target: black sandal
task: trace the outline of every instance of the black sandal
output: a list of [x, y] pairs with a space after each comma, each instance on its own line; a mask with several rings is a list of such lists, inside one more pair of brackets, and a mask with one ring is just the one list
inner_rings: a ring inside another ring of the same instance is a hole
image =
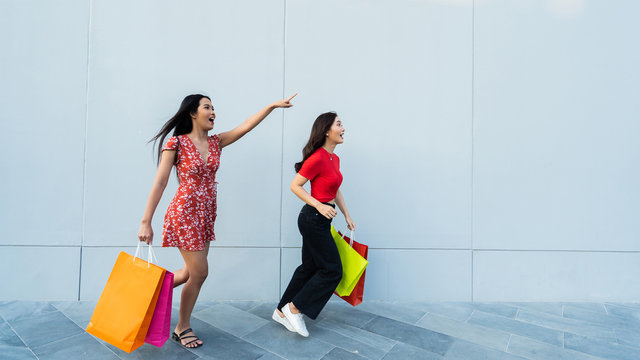
[[[204, 344], [197, 344], [196, 342], [196, 346], [186, 346], [200, 340], [195, 334], [191, 336], [183, 336], [189, 332], [193, 332], [191, 328], [189, 328], [178, 334], [174, 332], [172, 335], [172, 339], [178, 342], [179, 344], [188, 349], [192, 349], [197, 348], [202, 346]], [[182, 340], [188, 339], [190, 338], [194, 338], [194, 340], [192, 340], [186, 343], [187, 344], [182, 344]]]

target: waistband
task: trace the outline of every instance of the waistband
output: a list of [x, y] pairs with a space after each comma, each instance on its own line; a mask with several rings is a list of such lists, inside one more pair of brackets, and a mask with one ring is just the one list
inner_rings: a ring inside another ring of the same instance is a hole
[[[327, 202], [322, 202], [322, 204], [328, 205], [333, 207], [334, 209], [336, 206], [335, 202], [334, 204]], [[304, 208], [316, 210], [313, 206], [306, 204], [302, 207]]]

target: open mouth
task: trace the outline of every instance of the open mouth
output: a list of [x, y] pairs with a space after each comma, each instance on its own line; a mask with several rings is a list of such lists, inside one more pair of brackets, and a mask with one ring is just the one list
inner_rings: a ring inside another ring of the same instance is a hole
[[214, 120], [215, 118], [214, 117], [210, 117], [209, 120], [209, 122], [213, 125], [214, 124]]

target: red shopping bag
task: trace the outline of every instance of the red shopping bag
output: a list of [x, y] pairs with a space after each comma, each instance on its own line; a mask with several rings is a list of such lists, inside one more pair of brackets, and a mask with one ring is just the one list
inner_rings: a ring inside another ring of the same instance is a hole
[[170, 335], [170, 328], [173, 286], [174, 274], [168, 271], [166, 271], [153, 315], [145, 340], [144, 342], [161, 348], [168, 339]]
[[[361, 276], [351, 294], [346, 296], [339, 296], [344, 300], [351, 305], [355, 306], [363, 302], [363, 298], [364, 284], [366, 272], [366, 269]], [[357, 242], [348, 237], [343, 235], [339, 230], [338, 232], [343, 238], [347, 243], [352, 243], [352, 248], [358, 253], [366, 260], [368, 256], [368, 246]], [[338, 296], [338, 293], [333, 292]], [[353, 237], [353, 231], [352, 234]]]

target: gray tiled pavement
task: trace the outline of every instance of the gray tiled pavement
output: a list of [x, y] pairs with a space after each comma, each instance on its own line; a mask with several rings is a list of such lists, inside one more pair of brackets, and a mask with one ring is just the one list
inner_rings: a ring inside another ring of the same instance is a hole
[[[333, 299], [315, 321], [306, 319], [311, 337], [302, 338], [269, 319], [276, 303], [252, 301], [199, 302], [194, 310], [192, 326], [206, 345], [197, 349], [185, 349], [170, 340], [161, 348], [146, 345], [128, 354], [84, 332], [95, 305], [91, 302], [0, 302], [0, 359], [155, 359], [260, 359], [265, 360], [288, 359], [465, 359], [558, 359], [562, 360], [587, 359], [640, 359], [640, 303], [469, 303], [367, 302], [354, 308], [338, 299]], [[175, 307], [172, 322], [176, 325]]]

